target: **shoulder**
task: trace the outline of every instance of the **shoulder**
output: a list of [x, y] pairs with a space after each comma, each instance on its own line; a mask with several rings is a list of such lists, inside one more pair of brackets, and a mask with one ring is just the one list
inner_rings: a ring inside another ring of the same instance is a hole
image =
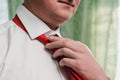
[[5, 23], [0, 25], [0, 35], [8, 31], [11, 27], [15, 25], [13, 22], [14, 21], [9, 21]]
[[11, 32], [12, 33], [16, 31], [16, 27], [17, 28], [15, 23], [11, 20], [12, 21], [9, 21], [5, 23], [0, 25], [0, 40], [6, 38], [8, 35], [9, 37]]
[[14, 26], [15, 28], [15, 24], [11, 21], [9, 21], [5, 23], [0, 25], [0, 66], [1, 66], [2, 61], [4, 58], [6, 54], [8, 47], [9, 43], [10, 39], [9, 41], [10, 38], [11, 30]]
[[0, 52], [1, 54], [1, 49], [4, 45], [5, 42], [6, 44], [7, 36], [9, 36], [9, 33], [12, 26], [14, 25], [12, 21], [10, 21], [3, 24], [0, 24]]
[[2, 64], [6, 51], [5, 53], [6, 49], [6, 42], [5, 44], [6, 40], [6, 34], [7, 34], [10, 22], [7, 22], [3, 24], [0, 24], [0, 69]]
[[11, 36], [11, 32], [13, 32], [15, 27], [15, 24], [11, 21], [9, 21], [5, 23], [0, 25], [0, 52], [1, 54], [1, 50], [6, 50], [2, 48], [4, 47], [5, 49], [5, 44], [6, 46], [9, 41]]

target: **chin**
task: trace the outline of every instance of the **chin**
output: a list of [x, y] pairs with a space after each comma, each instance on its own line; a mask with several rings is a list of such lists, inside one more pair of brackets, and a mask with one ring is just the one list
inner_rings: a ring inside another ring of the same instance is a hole
[[61, 14], [61, 17], [66, 20], [70, 19], [73, 15], [75, 13], [71, 12], [65, 12]]
[[62, 14], [64, 15], [60, 15], [58, 19], [64, 22], [65, 21], [69, 20], [72, 16], [72, 14]]

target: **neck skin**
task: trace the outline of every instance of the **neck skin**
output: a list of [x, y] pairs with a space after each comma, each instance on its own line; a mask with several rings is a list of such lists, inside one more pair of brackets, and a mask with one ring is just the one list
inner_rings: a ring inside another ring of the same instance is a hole
[[[61, 23], [64, 23], [59, 21], [62, 21], [60, 20], [56, 20], [48, 17], [42, 13], [41, 12], [40, 13], [38, 9], [34, 7], [35, 6], [31, 4], [30, 6], [30, 3], [26, 2], [24, 2], [23, 5], [31, 12], [40, 19], [47, 24], [50, 29], [55, 30], [58, 28]], [[25, 1], [26, 1], [27, 0], [25, 0]]]

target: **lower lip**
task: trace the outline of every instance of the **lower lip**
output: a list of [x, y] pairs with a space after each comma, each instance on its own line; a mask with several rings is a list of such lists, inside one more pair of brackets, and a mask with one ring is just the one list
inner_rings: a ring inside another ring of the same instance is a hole
[[73, 6], [68, 4], [64, 2], [60, 2], [58, 3], [64, 4], [68, 6], [73, 7]]

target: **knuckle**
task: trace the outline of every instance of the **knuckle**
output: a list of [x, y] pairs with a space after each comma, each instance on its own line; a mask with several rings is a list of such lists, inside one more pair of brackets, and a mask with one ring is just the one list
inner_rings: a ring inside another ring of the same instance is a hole
[[89, 47], [85, 44], [83, 43], [82, 43], [80, 44], [85, 48]]
[[79, 44], [81, 44], [79, 45], [83, 48], [88, 48], [86, 44], [82, 43], [83, 42], [75, 41]]
[[53, 38], [51, 39], [56, 40], [56, 37], [54, 36], [50, 36], [50, 38]]
[[62, 66], [65, 66], [66, 62], [67, 64], [67, 60], [68, 59], [65, 58], [61, 59], [59, 63], [61, 67]]
[[60, 61], [64, 63], [67, 61], [66, 58], [64, 58]]
[[66, 53], [66, 48], [62, 48], [61, 51], [62, 53]]
[[68, 46], [70, 44], [70, 40], [66, 39], [65, 39], [63, 43], [65, 45], [63, 46]]
[[87, 45], [86, 44], [82, 44], [83, 46], [83, 47], [87, 48]]
[[84, 47], [88, 46], [87, 45], [79, 41], [75, 41]]
[[68, 63], [68, 59], [66, 58], [64, 58], [60, 61], [64, 64], [67, 64]]

